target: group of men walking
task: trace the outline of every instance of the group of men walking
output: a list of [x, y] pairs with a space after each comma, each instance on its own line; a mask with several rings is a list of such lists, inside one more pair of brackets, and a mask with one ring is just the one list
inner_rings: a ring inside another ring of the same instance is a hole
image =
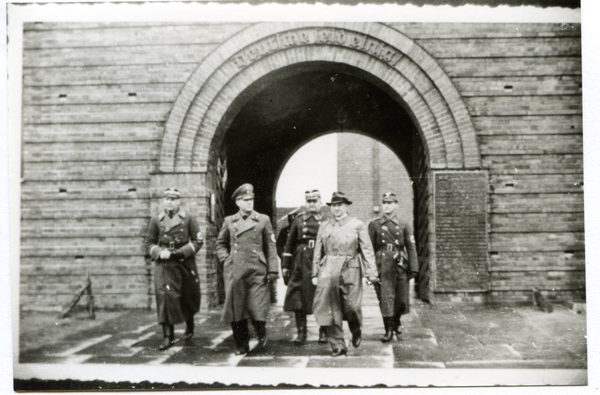
[[[330, 343], [333, 356], [346, 355], [347, 350], [342, 323], [347, 320], [352, 337], [351, 344], [358, 348], [362, 338], [362, 277], [375, 287], [385, 327], [382, 342], [388, 342], [401, 332], [401, 315], [408, 313], [409, 280], [415, 277], [418, 267], [414, 235], [410, 224], [397, 215], [398, 200], [394, 193], [384, 193], [382, 200], [383, 215], [366, 225], [361, 221], [348, 215], [348, 209], [352, 202], [341, 192], [335, 192], [327, 204], [331, 210], [324, 208], [318, 189], [305, 193], [306, 209], [290, 219], [285, 245], [280, 235], [280, 247], [284, 245], [281, 262], [282, 276], [287, 289], [283, 309], [294, 313], [297, 333], [293, 341], [299, 347], [307, 342], [307, 316], [313, 314], [319, 326], [319, 343]], [[277, 281], [279, 269], [275, 236], [269, 217], [254, 211], [254, 191], [252, 185], [244, 184], [233, 193], [232, 198], [240, 209], [236, 214], [226, 217], [216, 240], [216, 255], [222, 263], [226, 297], [222, 320], [230, 323], [238, 355], [259, 353], [267, 347], [267, 317], [270, 305], [269, 283]], [[165, 337], [160, 349], [168, 349], [173, 343], [173, 325], [186, 321], [185, 339], [193, 336], [193, 316], [199, 309], [199, 287], [194, 255], [202, 245], [203, 239], [196, 220], [179, 209], [177, 189], [166, 189], [165, 194], [165, 211], [152, 218], [145, 245], [156, 264], [155, 281], [158, 319]], [[259, 340], [254, 348], [249, 349], [249, 319]]]

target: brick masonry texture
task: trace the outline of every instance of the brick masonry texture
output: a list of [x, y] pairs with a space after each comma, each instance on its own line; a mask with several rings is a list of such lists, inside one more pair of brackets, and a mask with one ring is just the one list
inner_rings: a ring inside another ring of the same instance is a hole
[[[240, 72], [233, 82], [224, 77], [229, 70], [224, 57], [209, 57], [218, 48], [224, 53], [236, 53], [245, 42], [230, 37], [247, 28], [257, 29], [258, 38], [267, 27], [239, 24], [161, 23], [142, 24], [48, 23], [25, 24], [23, 35], [22, 196], [20, 304], [23, 309], [55, 310], [69, 301], [77, 285], [90, 271], [98, 308], [148, 308], [153, 304], [151, 268], [142, 247], [148, 219], [156, 212], [163, 180], [156, 173], [162, 160], [174, 164], [166, 171], [198, 172], [170, 180], [186, 184], [185, 204], [200, 218], [207, 242], [197, 257], [202, 279], [202, 307], [211, 309], [221, 301], [214, 241], [223, 217], [223, 193], [216, 162], [224, 157], [220, 136], [197, 135], [200, 121], [214, 130], [237, 93], [260, 75], [259, 67]], [[429, 75], [409, 63], [399, 63], [406, 76], [397, 75], [385, 81], [411, 104], [426, 144], [413, 148], [413, 173], [417, 179], [415, 221], [420, 260], [432, 260], [433, 289], [483, 288], [486, 301], [523, 301], [529, 296], [524, 289], [535, 285], [551, 298], [585, 298], [585, 253], [583, 226], [583, 157], [582, 153], [580, 25], [555, 24], [460, 24], [391, 23], [387, 26], [360, 23], [347, 25], [384, 39], [392, 37], [395, 29], [407, 38], [397, 42]], [[352, 177], [364, 184], [345, 187], [355, 201], [354, 214], [366, 221], [373, 216], [375, 189], [395, 186], [384, 149], [374, 156], [373, 147], [360, 154], [360, 169], [355, 166]], [[452, 231], [465, 226], [452, 213], [471, 209], [457, 198], [472, 193], [485, 200], [489, 228], [473, 235], [473, 248], [490, 256], [488, 281], [472, 271], [484, 264], [455, 255], [470, 248], [445, 249], [440, 240], [454, 241]], [[433, 195], [432, 170], [454, 166], [486, 170], [489, 177], [445, 197]], [[262, 66], [271, 70], [297, 60], [335, 60], [324, 47], [316, 52], [291, 50], [274, 54]], [[370, 55], [355, 53], [348, 59], [380, 76], [385, 68]], [[457, 141], [457, 131], [474, 127], [473, 139]], [[218, 70], [214, 84], [203, 85], [209, 77], [207, 70]], [[209, 98], [220, 95], [209, 114], [197, 110], [211, 106]], [[379, 185], [369, 175], [376, 166], [379, 170]], [[443, 135], [440, 128], [452, 124], [455, 132]], [[430, 86], [436, 80], [437, 92], [416, 91]], [[439, 293], [439, 300], [453, 300], [452, 293]], [[178, 106], [179, 101], [196, 101], [198, 106]], [[165, 131], [184, 131], [179, 140]], [[413, 209], [406, 206], [406, 215], [413, 216]], [[480, 157], [481, 163], [463, 158]], [[206, 60], [208, 69], [197, 69]], [[216, 204], [210, 207], [211, 193]]]

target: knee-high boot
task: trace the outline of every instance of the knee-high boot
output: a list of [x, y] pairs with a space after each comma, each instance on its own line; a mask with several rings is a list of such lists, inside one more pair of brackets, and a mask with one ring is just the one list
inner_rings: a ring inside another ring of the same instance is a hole
[[171, 347], [174, 343], [174, 325], [164, 324], [162, 325], [164, 341], [163, 342], [159, 348], [160, 352], [166, 350]]
[[254, 354], [259, 353], [265, 350], [267, 342], [266, 323], [265, 321], [258, 321], [253, 319], [252, 322], [257, 334], [258, 338], [258, 343], [248, 354]]
[[400, 335], [402, 331], [401, 322], [401, 315], [399, 314], [397, 314], [393, 317], [392, 328], [396, 335]]
[[385, 333], [380, 339], [383, 342], [390, 342], [393, 338], [393, 333], [394, 335], [393, 328], [393, 317], [384, 317]]
[[186, 321], [186, 329], [184, 333], [183, 338], [185, 340], [191, 339], [193, 337], [194, 331], [194, 319], [193, 317]]
[[305, 313], [300, 311], [296, 311], [295, 316], [297, 331], [297, 337], [293, 341], [295, 345], [301, 345], [305, 344], [307, 337], [307, 317]]
[[249, 349], [249, 341], [247, 321], [245, 320], [241, 320], [236, 322], [232, 322], [231, 325], [234, 339], [236, 346], [235, 354], [240, 355], [248, 353]]

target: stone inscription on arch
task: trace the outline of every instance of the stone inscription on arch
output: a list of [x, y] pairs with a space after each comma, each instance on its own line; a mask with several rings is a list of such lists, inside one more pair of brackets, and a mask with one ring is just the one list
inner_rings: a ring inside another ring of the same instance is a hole
[[306, 28], [282, 33], [269, 36], [255, 43], [240, 53], [233, 57], [232, 62], [240, 69], [244, 68], [263, 57], [279, 50], [287, 48], [308, 45], [324, 45], [324, 44], [341, 46], [364, 52], [373, 56], [393, 66], [397, 64], [403, 56], [401, 52], [377, 39], [361, 33], [337, 28]]

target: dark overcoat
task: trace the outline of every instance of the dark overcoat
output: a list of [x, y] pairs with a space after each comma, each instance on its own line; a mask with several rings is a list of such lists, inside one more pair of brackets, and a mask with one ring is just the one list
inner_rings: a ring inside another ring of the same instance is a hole
[[282, 269], [287, 269], [290, 275], [283, 307], [285, 311], [298, 311], [308, 314], [312, 314], [312, 310], [314, 294], [316, 287], [312, 283], [312, 268], [314, 251], [317, 234], [321, 223], [327, 219], [327, 212], [323, 207], [319, 213], [311, 213], [307, 211], [297, 216], [290, 227], [282, 261]]
[[[154, 278], [158, 320], [159, 324], [176, 324], [186, 321], [194, 316], [200, 310], [200, 285], [195, 255], [203, 245], [204, 240], [196, 218], [180, 208], [171, 218], [164, 211], [152, 217], [145, 241], [145, 247], [154, 263]], [[165, 249], [174, 250], [180, 249], [184, 255], [183, 259], [171, 259], [164, 260], [159, 258], [160, 253]]]
[[341, 325], [350, 312], [355, 312], [361, 317], [362, 289], [362, 277], [377, 277], [374, 255], [366, 226], [361, 220], [347, 216], [339, 220], [333, 218], [324, 222], [319, 229], [316, 241], [313, 262], [312, 277], [318, 277], [318, 284], [314, 295], [313, 310], [316, 321], [320, 326]]
[[240, 213], [226, 217], [216, 241], [216, 252], [219, 259], [224, 262], [223, 268], [226, 297], [222, 319], [227, 322], [233, 322], [249, 318], [260, 321], [266, 321], [270, 303], [267, 273], [278, 273], [278, 261], [276, 249], [276, 239], [268, 216], [252, 211], [245, 220]]
[[[402, 220], [394, 213], [390, 216], [384, 215], [371, 221], [369, 225], [369, 235], [376, 254], [376, 264], [380, 280], [380, 285], [376, 287], [378, 298], [380, 302], [380, 307], [383, 317], [391, 317], [409, 313], [409, 272], [418, 272], [418, 263], [413, 230], [409, 223]], [[405, 250], [408, 256], [408, 266], [402, 258]]]

